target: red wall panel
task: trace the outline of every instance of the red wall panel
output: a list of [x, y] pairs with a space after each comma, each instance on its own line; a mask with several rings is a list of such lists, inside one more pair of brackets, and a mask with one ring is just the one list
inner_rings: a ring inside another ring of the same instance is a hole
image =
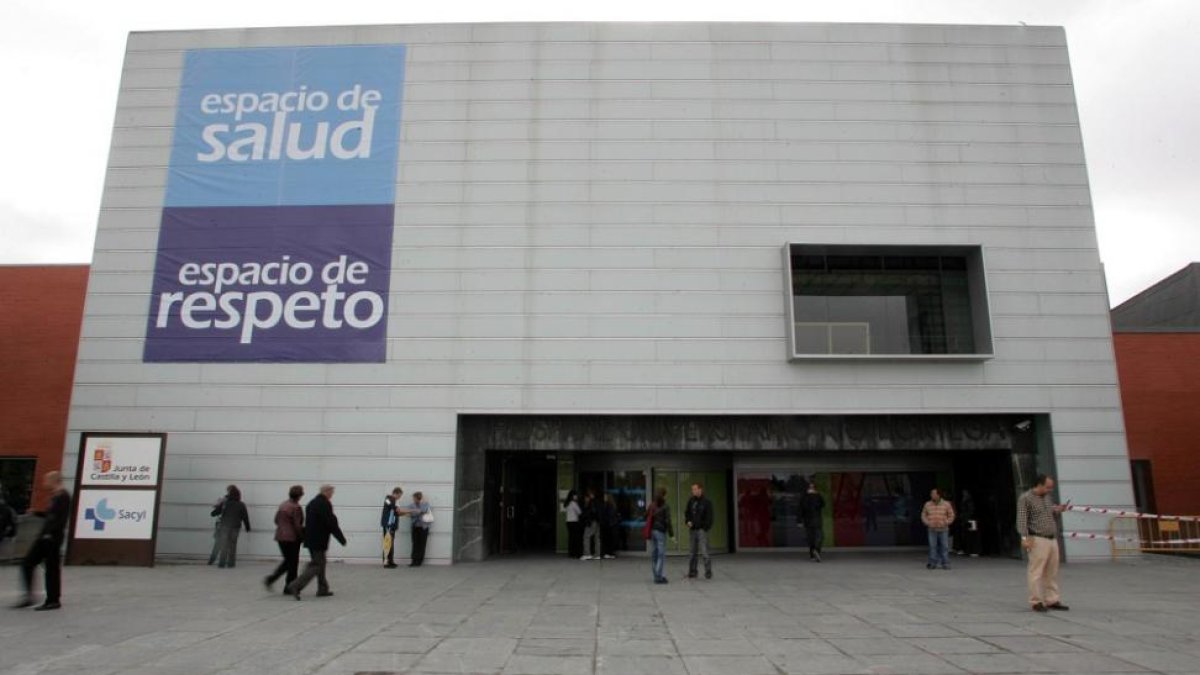
[[60, 469], [89, 269], [86, 265], [64, 266], [0, 266], [0, 456], [31, 456], [37, 459], [33, 505], [39, 509], [44, 506], [45, 496], [40, 488], [40, 476], [47, 471]]
[[1117, 363], [1126, 424], [1130, 459], [1150, 459], [1157, 507], [1162, 513], [1191, 515], [1200, 514], [1200, 333], [1116, 333], [1114, 337]]

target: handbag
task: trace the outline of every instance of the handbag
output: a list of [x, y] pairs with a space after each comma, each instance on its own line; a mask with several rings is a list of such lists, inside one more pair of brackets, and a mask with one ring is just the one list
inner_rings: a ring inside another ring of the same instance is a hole
[[647, 511], [645, 517], [645, 521], [642, 534], [644, 539], [648, 540], [651, 538], [653, 522], [653, 516], [656, 508], [652, 506]]
[[426, 524], [431, 524], [435, 522], [435, 520], [431, 507], [430, 510], [425, 512], [421, 516], [421, 521]]

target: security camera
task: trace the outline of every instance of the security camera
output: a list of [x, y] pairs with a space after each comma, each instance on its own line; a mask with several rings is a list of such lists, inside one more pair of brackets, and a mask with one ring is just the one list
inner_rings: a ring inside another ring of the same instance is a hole
[[1022, 432], [1026, 432], [1030, 430], [1032, 426], [1032, 421], [1027, 419], [1019, 422], [1014, 425], [1016, 429]]

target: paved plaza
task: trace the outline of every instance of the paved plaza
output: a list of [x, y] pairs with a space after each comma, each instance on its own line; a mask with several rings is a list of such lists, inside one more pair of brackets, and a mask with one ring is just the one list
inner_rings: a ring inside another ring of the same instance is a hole
[[[887, 673], [1200, 673], [1200, 560], [1149, 557], [1135, 562], [1071, 564], [1064, 571], [1066, 612], [1039, 616], [1026, 608], [1023, 563], [1014, 560], [958, 559], [952, 571], [929, 571], [915, 554], [832, 555], [821, 565], [788, 554], [718, 556], [712, 581], [683, 580], [684, 559], [669, 560], [670, 585], [652, 585], [646, 558], [585, 562], [557, 558], [501, 559], [483, 563], [392, 570], [360, 565], [330, 565], [333, 598], [295, 600], [265, 591], [260, 582], [269, 565], [247, 561], [230, 571], [195, 565], [161, 565], [155, 569], [67, 568], [63, 611], [0, 610], [0, 673], [141, 673], [159, 675], [349, 673], [635, 673], [711, 675]], [[16, 584], [16, 568], [3, 569]]]

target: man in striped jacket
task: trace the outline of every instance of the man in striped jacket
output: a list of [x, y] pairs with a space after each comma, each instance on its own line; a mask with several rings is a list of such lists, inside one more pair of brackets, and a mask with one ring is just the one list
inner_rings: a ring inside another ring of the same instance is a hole
[[924, 504], [921, 514], [922, 523], [928, 528], [928, 537], [929, 553], [927, 565], [927, 569], [933, 569], [938, 566], [945, 570], [949, 569], [948, 560], [948, 539], [949, 527], [954, 523], [955, 513], [951, 503], [943, 499], [939, 490], [935, 487], [930, 494], [930, 500]]

